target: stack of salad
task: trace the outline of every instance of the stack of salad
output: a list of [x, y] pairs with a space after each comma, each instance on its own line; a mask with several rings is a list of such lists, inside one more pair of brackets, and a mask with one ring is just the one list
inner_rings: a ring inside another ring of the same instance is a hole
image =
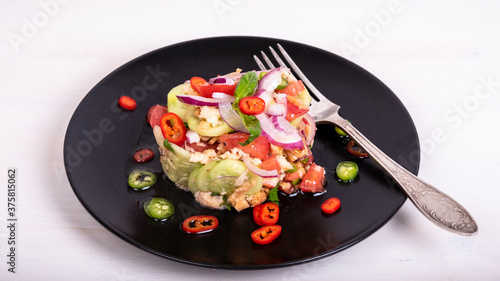
[[322, 167], [314, 163], [311, 151], [316, 130], [315, 122], [307, 112], [312, 98], [301, 81], [296, 79], [288, 69], [278, 68], [264, 71], [236, 72], [206, 80], [199, 77], [194, 77], [169, 91], [167, 99], [167, 107], [160, 105], [153, 106], [148, 113], [148, 119], [152, 127], [161, 155], [160, 160], [165, 174], [180, 188], [192, 192], [197, 202], [206, 207], [218, 209], [233, 208], [238, 211], [258, 205], [266, 200], [270, 192], [278, 189], [285, 194], [294, 195], [299, 192], [308, 193], [324, 193], [325, 173]]

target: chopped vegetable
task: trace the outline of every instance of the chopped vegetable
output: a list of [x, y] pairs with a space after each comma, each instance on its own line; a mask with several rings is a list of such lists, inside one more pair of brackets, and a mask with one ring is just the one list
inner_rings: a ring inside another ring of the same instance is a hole
[[300, 185], [300, 189], [304, 192], [311, 192], [315, 193], [322, 192], [326, 189], [324, 189], [325, 179], [324, 172], [324, 168], [320, 166], [313, 163], [309, 169], [304, 176], [304, 177]]
[[355, 179], [358, 173], [358, 165], [355, 163], [351, 161], [345, 161], [340, 163], [339, 163], [336, 169], [336, 173], [339, 179], [346, 182], [353, 181], [351, 180]]
[[193, 234], [199, 234], [206, 233], [212, 231], [217, 228], [218, 224], [219, 224], [218, 220], [215, 216], [205, 215], [199, 215], [195, 216], [192, 216], [184, 220], [182, 224], [182, 228], [186, 233]]
[[264, 206], [264, 204], [259, 204], [253, 208], [253, 218], [255, 223], [260, 226], [264, 226], [264, 225], [260, 216], [263, 208]]
[[294, 97], [300, 94], [305, 88], [302, 81], [300, 80], [299, 80], [289, 84], [289, 85], [282, 89], [278, 89], [276, 92], [280, 93], [284, 93], [290, 96]]
[[154, 219], [161, 220], [165, 220], [172, 216], [174, 214], [175, 208], [173, 204], [169, 201], [163, 198], [154, 198], [144, 203], [143, 207], [147, 215]]
[[136, 151], [133, 156], [134, 161], [138, 163], [143, 163], [151, 161], [154, 157], [155, 154], [154, 154], [153, 150], [152, 150], [148, 148], [143, 148]]
[[275, 240], [281, 233], [282, 229], [282, 227], [278, 225], [273, 225], [269, 226], [263, 226], [253, 232], [252, 231], [251, 237], [252, 239], [255, 243], [263, 245], [268, 244]]
[[368, 155], [354, 140], [350, 140], [352, 141], [349, 141], [346, 148], [348, 152], [355, 156], [359, 158], [364, 158], [368, 157]]
[[327, 214], [331, 214], [338, 210], [340, 207], [340, 201], [338, 198], [334, 197], [327, 199], [321, 206], [322, 211]]
[[196, 90], [198, 92], [200, 92], [200, 86], [208, 82], [204, 79], [200, 77], [192, 77], [190, 80], [190, 84], [192, 88]]
[[136, 189], [144, 189], [149, 187], [155, 184], [157, 179], [157, 175], [153, 172], [145, 169], [135, 169], [129, 174], [128, 181], [128, 185], [133, 188]]
[[160, 126], [161, 117], [166, 113], [168, 112], [168, 110], [166, 106], [158, 105], [159, 104], [152, 106], [149, 110], [147, 114], [147, 122], [154, 128], [155, 125]]
[[137, 103], [133, 98], [126, 96], [121, 96], [118, 102], [119, 105], [123, 108], [127, 110], [132, 111], [136, 109], [137, 107]]
[[259, 215], [260, 219], [260, 222], [264, 225], [273, 225], [277, 223], [279, 219], [279, 207], [276, 203], [270, 202], [266, 202], [268, 203], [264, 203]]
[[246, 97], [240, 100], [239, 104], [239, 108], [243, 114], [250, 115], [255, 115], [263, 113], [265, 109], [265, 104], [264, 100], [258, 97], [250, 96], [251, 97]]
[[182, 120], [179, 116], [172, 112], [168, 112], [162, 116], [160, 123], [161, 130], [164, 137], [168, 141], [177, 145], [182, 145], [186, 139], [187, 130]]

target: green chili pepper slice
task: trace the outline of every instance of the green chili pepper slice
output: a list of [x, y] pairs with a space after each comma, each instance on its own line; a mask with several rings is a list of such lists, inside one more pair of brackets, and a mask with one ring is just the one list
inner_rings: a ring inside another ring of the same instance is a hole
[[154, 198], [145, 202], [143, 205], [144, 210], [148, 216], [154, 219], [160, 220], [164, 220], [167, 219], [173, 215], [175, 211], [175, 208], [173, 204], [169, 201], [163, 198]]
[[336, 169], [336, 173], [339, 179], [343, 181], [347, 182], [351, 181], [356, 178], [359, 169], [356, 163], [351, 161], [346, 161], [339, 163]]
[[144, 189], [149, 187], [155, 184], [157, 179], [157, 175], [155, 173], [148, 170], [142, 169], [137, 169], [132, 171], [129, 175], [128, 180], [128, 185], [133, 188], [136, 189]]

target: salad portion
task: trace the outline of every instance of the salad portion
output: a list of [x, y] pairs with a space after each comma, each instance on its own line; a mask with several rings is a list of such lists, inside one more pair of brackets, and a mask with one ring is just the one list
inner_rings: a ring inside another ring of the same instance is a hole
[[217, 209], [233, 208], [238, 211], [259, 205], [267, 199], [270, 193], [280, 191], [291, 196], [300, 192], [307, 193], [325, 193], [325, 170], [315, 163], [311, 151], [316, 130], [315, 122], [307, 112], [312, 99], [302, 82], [294, 77], [288, 69], [278, 68], [264, 71], [253, 71], [242, 73], [239, 69], [235, 72], [206, 80], [199, 77], [193, 77], [184, 83], [173, 88], [167, 95], [167, 106], [155, 105], [148, 111], [148, 121], [152, 127], [160, 151], [162, 168], [167, 176], [177, 187], [191, 192], [198, 203], [206, 207]]

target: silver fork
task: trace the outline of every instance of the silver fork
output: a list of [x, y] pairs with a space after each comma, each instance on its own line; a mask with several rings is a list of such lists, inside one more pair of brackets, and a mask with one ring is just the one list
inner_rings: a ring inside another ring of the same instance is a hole
[[[385, 154], [364, 136], [357, 129], [338, 114], [340, 106], [332, 102], [322, 95], [301, 71], [281, 45], [277, 44], [278, 49], [290, 66], [293, 71], [297, 74], [307, 87], [319, 101], [313, 99], [309, 113], [318, 124], [326, 123], [335, 125], [341, 129], [369, 154], [399, 186], [422, 214], [427, 218], [438, 226], [453, 233], [466, 236], [470, 236], [476, 234], [478, 230], [476, 223], [467, 210], [452, 198], [436, 188], [420, 179], [408, 171]], [[261, 52], [262, 56], [268, 67], [263, 64], [257, 56], [253, 56], [261, 70], [276, 68], [264, 52]], [[281, 67], [288, 68], [288, 67], [273, 48], [269, 47], [272, 54]]]

